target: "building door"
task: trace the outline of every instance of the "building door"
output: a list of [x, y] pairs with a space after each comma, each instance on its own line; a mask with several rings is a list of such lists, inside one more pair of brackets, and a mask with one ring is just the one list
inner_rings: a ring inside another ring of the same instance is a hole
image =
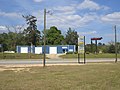
[[57, 54], [57, 47], [50, 47], [49, 51], [50, 53], [48, 54]]
[[21, 47], [21, 53], [28, 53], [28, 47]]
[[42, 47], [35, 47], [35, 54], [42, 54]]

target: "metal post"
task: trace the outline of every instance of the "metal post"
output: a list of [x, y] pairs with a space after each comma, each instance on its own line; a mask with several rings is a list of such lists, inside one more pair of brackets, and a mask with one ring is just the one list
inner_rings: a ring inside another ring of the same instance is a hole
[[114, 26], [115, 32], [115, 64], [117, 61], [117, 40], [116, 29], [116, 25]]
[[96, 46], [96, 55], [98, 51], [97, 48], [97, 40], [95, 40]]
[[79, 37], [78, 39], [78, 63], [80, 63], [80, 56], [79, 47], [80, 49], [79, 42]]
[[45, 63], [46, 55], [46, 9], [44, 9], [44, 51], [43, 64], [44, 68], [45, 67]]
[[91, 41], [91, 54], [93, 51], [93, 47], [92, 38]]

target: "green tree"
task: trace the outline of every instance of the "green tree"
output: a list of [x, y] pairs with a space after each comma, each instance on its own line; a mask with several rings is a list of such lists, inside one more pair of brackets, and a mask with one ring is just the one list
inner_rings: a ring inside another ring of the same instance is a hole
[[[61, 45], [63, 40], [64, 40], [64, 36], [62, 35], [60, 30], [57, 29], [57, 27], [53, 26], [51, 27], [49, 28], [51, 29], [46, 30], [46, 44], [49, 45]], [[44, 33], [44, 32], [43, 31], [43, 33]]]
[[71, 45], [77, 45], [78, 43], [78, 37], [79, 37], [76, 31], [71, 29], [72, 28], [69, 28], [66, 35], [65, 34], [65, 38], [66, 44]]
[[1, 34], [0, 35], [0, 44], [2, 44], [3, 48], [5, 49], [3, 50], [8, 50], [6, 39], [7, 41], [8, 37], [7, 33], [3, 33]]
[[115, 53], [115, 47], [112, 43], [109, 47], [108, 52], [109, 53]]
[[23, 33], [24, 33], [25, 38], [26, 42], [26, 44], [30, 44], [31, 42], [31, 44], [37, 46], [35, 45], [39, 45], [41, 34], [40, 36], [40, 32], [41, 31], [37, 30], [37, 25], [36, 24], [37, 18], [35, 16], [29, 15], [27, 16], [23, 16], [26, 20], [28, 25], [27, 29], [25, 29]]
[[38, 30], [31, 30], [27, 28], [28, 29], [24, 29], [23, 34], [24, 36], [23, 37], [25, 41], [24, 45], [25, 44], [26, 45], [30, 45], [31, 44], [37, 46], [35, 45], [40, 45], [40, 36], [41, 38], [40, 31]]
[[108, 53], [109, 47], [108, 45], [103, 45], [101, 48], [102, 52], [104, 53]]
[[65, 36], [65, 40], [66, 44], [71, 45], [76, 45], [76, 52], [78, 49], [78, 38], [79, 36], [76, 31], [71, 29], [72, 28], [69, 28], [66, 35]]
[[[92, 47], [91, 47], [91, 44], [86, 44], [85, 48], [86, 48], [86, 52], [91, 52], [91, 53], [95, 53], [96, 50], [96, 45], [94, 43], [92, 43]], [[91, 49], [93, 49], [91, 50]], [[92, 51], [92, 52], [91, 51]]]
[[115, 53], [115, 50], [114, 41], [110, 41], [109, 43], [108, 41], [108, 53]]
[[98, 46], [98, 51], [102, 51], [104, 53], [108, 53], [109, 45], [105, 45], [104, 43], [100, 43], [99, 41]]
[[9, 33], [4, 33], [0, 35], [1, 38], [0, 39], [1, 44], [3, 45], [4, 51], [7, 50], [12, 51], [10, 50], [14, 51], [13, 50], [15, 51], [16, 47], [17, 42], [16, 44], [17, 40], [16, 38], [17, 34], [18, 33], [11, 32], [7, 32]]

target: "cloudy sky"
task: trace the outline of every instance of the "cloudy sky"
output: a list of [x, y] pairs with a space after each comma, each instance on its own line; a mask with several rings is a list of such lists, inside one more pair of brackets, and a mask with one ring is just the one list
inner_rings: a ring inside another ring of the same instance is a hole
[[30, 14], [36, 16], [38, 20], [37, 22], [38, 28], [41, 32], [43, 29], [43, 12], [45, 7], [49, 13], [47, 13], [47, 28], [49, 28], [51, 26], [57, 26], [59, 30], [61, 30], [63, 34], [67, 31], [69, 27], [70, 27], [75, 30], [81, 35], [85, 35], [86, 37], [87, 42], [90, 43], [90, 38], [95, 37], [103, 37], [103, 41], [102, 39], [101, 42], [106, 43], [111, 41], [112, 39], [114, 42], [114, 33], [113, 26], [116, 25], [117, 25], [117, 38], [119, 42], [120, 40], [120, 7], [119, 9], [120, 4], [120, 0], [0, 0], [0, 33], [8, 31], [6, 27], [7, 26], [24, 26], [22, 27], [26, 26], [26, 24], [25, 19], [21, 16], [24, 15], [28, 15]]

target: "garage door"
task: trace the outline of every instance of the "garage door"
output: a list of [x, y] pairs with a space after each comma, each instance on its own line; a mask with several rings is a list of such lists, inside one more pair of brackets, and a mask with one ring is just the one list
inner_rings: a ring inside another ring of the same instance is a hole
[[52, 54], [57, 54], [57, 47], [50, 47], [49, 51], [51, 55]]
[[42, 47], [35, 47], [35, 54], [42, 54]]
[[28, 47], [21, 47], [21, 53], [28, 53]]

